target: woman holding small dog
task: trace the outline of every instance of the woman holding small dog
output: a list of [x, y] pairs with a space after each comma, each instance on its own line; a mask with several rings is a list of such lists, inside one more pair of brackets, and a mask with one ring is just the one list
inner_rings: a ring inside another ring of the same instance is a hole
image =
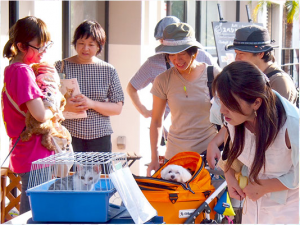
[[106, 40], [105, 32], [99, 23], [95, 21], [85, 21], [76, 28], [72, 43], [77, 53], [77, 55], [71, 57], [63, 60], [56, 63], [56, 69], [63, 72], [66, 76], [65, 79], [77, 78], [81, 93], [80, 95], [74, 96], [67, 99], [65, 110], [71, 112], [78, 112], [87, 111], [87, 118], [75, 119], [67, 119], [62, 123], [69, 131], [72, 136], [72, 144], [75, 152], [109, 152], [112, 150], [111, 141], [111, 135], [113, 132], [110, 121], [110, 116], [119, 115], [122, 110], [124, 100], [124, 96], [117, 72], [113, 66], [103, 61], [96, 57], [102, 50]]
[[[168, 58], [174, 66], [165, 72], [155, 78], [151, 92], [153, 95], [153, 106], [151, 123], [150, 128], [151, 156], [151, 161], [147, 170], [147, 175], [150, 176], [152, 169], [156, 171], [159, 167], [158, 153], [158, 149], [164, 112], [167, 101], [170, 108], [172, 125], [170, 126], [165, 156], [167, 160], [180, 152], [191, 151], [201, 153], [205, 151], [209, 142], [216, 135], [217, 131], [214, 126], [210, 123], [209, 118], [210, 106], [211, 108], [209, 89], [207, 85], [208, 78], [207, 73], [208, 64], [195, 61], [197, 55], [198, 49], [202, 47], [200, 43], [196, 41], [193, 28], [189, 25], [185, 23], [175, 23], [167, 26], [164, 31], [162, 44], [156, 48], [156, 53], [166, 53]], [[217, 75], [220, 71], [219, 67], [213, 66], [213, 74]]]
[[[4, 75], [4, 87], [2, 93], [2, 109], [4, 122], [7, 133], [10, 138], [10, 149], [17, 143], [10, 156], [9, 168], [14, 172], [20, 175], [22, 183], [20, 214], [30, 210], [29, 202], [25, 192], [26, 191], [32, 162], [55, 153], [50, 151], [41, 144], [42, 135], [33, 135], [29, 141], [24, 142], [21, 140], [17, 141], [21, 133], [25, 126], [25, 114], [28, 110], [34, 118], [40, 122], [44, 122], [54, 117], [53, 112], [49, 109], [45, 109], [44, 104], [42, 100], [43, 94], [37, 84], [35, 79], [35, 75], [29, 64], [40, 63], [46, 51], [52, 44], [50, 34], [47, 29], [46, 25], [42, 20], [32, 16], [19, 19], [10, 31], [10, 39], [6, 44], [3, 51], [3, 56], [10, 60], [10, 64], [5, 68]], [[42, 66], [39, 72], [54, 72], [56, 68], [48, 66]]]
[[[298, 224], [299, 220], [299, 110], [287, 100], [270, 88], [269, 81], [267, 77], [254, 65], [250, 63], [239, 61], [226, 66], [213, 82], [213, 92], [218, 103], [221, 106], [220, 111], [224, 116], [227, 123], [227, 136], [228, 136], [222, 157], [226, 165], [224, 170], [230, 196], [238, 200], [245, 198], [242, 220], [242, 223], [251, 224]], [[242, 189], [241, 189], [235, 176], [236, 168], [232, 165], [237, 159], [244, 165], [242, 168], [242, 174], [248, 177], [248, 184]]]

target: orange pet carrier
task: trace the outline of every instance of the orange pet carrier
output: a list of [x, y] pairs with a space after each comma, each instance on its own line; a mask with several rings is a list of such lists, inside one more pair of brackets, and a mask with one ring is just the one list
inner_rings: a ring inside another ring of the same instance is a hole
[[[172, 224], [184, 223], [187, 218], [207, 199], [209, 195], [215, 191], [214, 187], [211, 183], [211, 178], [209, 172], [204, 167], [204, 163], [200, 155], [194, 152], [182, 152], [173, 157], [152, 175], [152, 177], [141, 177], [137, 176], [134, 178], [145, 196], [154, 208], [157, 210], [158, 216], [163, 216], [165, 223]], [[187, 183], [182, 183], [161, 179], [161, 170], [170, 164], [174, 164], [182, 166], [192, 172], [192, 177]], [[199, 223], [205, 218], [205, 213], [201, 212], [194, 222]], [[209, 205], [210, 209], [214, 208], [216, 202], [215, 198]], [[215, 213], [212, 209], [209, 218], [214, 218]]]

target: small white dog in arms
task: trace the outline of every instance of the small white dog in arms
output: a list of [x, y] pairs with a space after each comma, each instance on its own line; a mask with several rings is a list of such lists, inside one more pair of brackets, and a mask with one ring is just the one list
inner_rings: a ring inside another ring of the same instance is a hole
[[192, 175], [191, 174], [187, 169], [183, 167], [178, 165], [170, 164], [161, 171], [161, 175], [162, 179], [179, 182], [184, 183], [191, 179]]

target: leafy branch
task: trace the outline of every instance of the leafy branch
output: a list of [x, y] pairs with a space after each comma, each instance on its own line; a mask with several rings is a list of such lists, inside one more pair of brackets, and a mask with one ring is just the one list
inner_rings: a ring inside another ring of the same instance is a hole
[[[295, 0], [293, 1], [286, 1], [284, 4], [285, 7], [287, 11], [287, 23], [293, 23], [294, 21], [294, 16], [299, 17], [299, 0]], [[260, 0], [254, 9], [252, 15], [253, 19], [254, 17], [254, 22], [258, 21], [257, 20], [257, 16], [259, 12], [262, 12], [265, 7], [268, 9], [271, 7], [272, 3], [272, 1], [268, 1]], [[250, 2], [252, 2], [251, 0]]]

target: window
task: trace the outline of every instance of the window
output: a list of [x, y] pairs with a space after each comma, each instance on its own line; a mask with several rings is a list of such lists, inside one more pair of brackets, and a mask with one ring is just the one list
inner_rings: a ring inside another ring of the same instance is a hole
[[[102, 27], [105, 31], [107, 36], [107, 32], [105, 25], [105, 1], [70, 1], [71, 5], [71, 17], [70, 21], [71, 33], [71, 38], [70, 43], [72, 42], [75, 29], [77, 28], [77, 26], [85, 20], [94, 20], [98, 22]], [[103, 60], [104, 60], [105, 56], [105, 48], [104, 47], [102, 51], [98, 57]], [[77, 54], [73, 46], [71, 48], [71, 55], [75, 55]]]
[[[212, 22], [215, 21], [219, 21], [219, 17], [217, 12], [217, 1], [197, 1], [196, 4], [196, 26], [195, 28], [196, 38], [204, 47], [206, 51], [210, 53], [213, 57], [217, 57], [213, 32], [212, 27]], [[211, 12], [215, 12], [216, 13], [211, 13]]]
[[167, 7], [167, 15], [170, 16], [176, 16], [178, 18], [183, 22], [187, 22], [187, 10], [186, 1], [166, 1]]

